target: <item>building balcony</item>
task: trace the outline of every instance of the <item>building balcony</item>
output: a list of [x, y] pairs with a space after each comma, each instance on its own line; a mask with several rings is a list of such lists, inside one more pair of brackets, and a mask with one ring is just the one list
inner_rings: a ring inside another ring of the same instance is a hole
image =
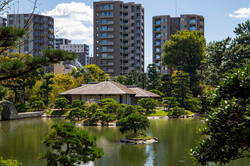
[[114, 31], [114, 28], [109, 28], [105, 29], [101, 29], [99, 30], [103, 32], [104, 31]]
[[108, 69], [107, 72], [110, 73], [114, 73], [114, 69]]
[[100, 50], [100, 52], [114, 52], [114, 49], [110, 49], [112, 48], [105, 50]]
[[113, 25], [114, 23], [114, 21], [110, 21], [106, 22], [100, 22], [100, 25]]
[[114, 56], [112, 55], [108, 55], [110, 56], [102, 56], [101, 59], [114, 59]]
[[107, 43], [100, 43], [100, 45], [114, 45], [114, 42], [109, 42]]
[[100, 36], [100, 38], [114, 38], [114, 35], [109, 35], [107, 36]]
[[190, 24], [196, 24], [196, 20], [195, 19], [191, 19], [190, 22]]

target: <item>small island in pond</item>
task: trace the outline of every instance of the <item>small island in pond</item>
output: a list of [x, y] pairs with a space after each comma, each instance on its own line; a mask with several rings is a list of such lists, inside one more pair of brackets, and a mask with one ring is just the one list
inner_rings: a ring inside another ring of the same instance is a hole
[[158, 142], [158, 139], [156, 137], [152, 137], [147, 135], [143, 133], [133, 133], [133, 134], [126, 136], [126, 138], [121, 139], [120, 142], [125, 143], [137, 145], [138, 144], [150, 144]]

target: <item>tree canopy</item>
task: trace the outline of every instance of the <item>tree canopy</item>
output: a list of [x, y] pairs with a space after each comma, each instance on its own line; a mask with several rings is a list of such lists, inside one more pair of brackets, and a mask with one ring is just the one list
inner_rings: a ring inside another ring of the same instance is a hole
[[90, 161], [94, 161], [95, 159], [100, 158], [104, 155], [104, 153], [102, 149], [97, 147], [96, 141], [96, 137], [94, 136], [89, 135], [88, 131], [80, 130], [77, 128], [72, 124], [67, 123], [64, 123], [60, 124], [56, 124], [52, 125], [52, 129], [55, 129], [47, 135], [44, 139], [43, 142], [49, 149], [45, 154], [41, 154], [42, 158], [47, 160], [47, 165], [53, 165], [57, 166], [58, 165], [69, 166], [74, 164], [78, 162], [81, 162], [86, 163]]
[[249, 97], [249, 80], [250, 75], [249, 70], [250, 64], [247, 67], [239, 69], [234, 69], [232, 74], [229, 74], [223, 82], [221, 82], [213, 96], [214, 96], [213, 100], [215, 108], [214, 110], [209, 112], [209, 116], [205, 123], [204, 127], [201, 131], [203, 134], [208, 136], [198, 143], [198, 145], [195, 149], [191, 149], [191, 153], [197, 161], [203, 165], [205, 165], [209, 162], [221, 163], [225, 164], [232, 160], [233, 160], [245, 157], [250, 157], [250, 149], [249, 151], [250, 143], [250, 128], [249, 130], [250, 122]]

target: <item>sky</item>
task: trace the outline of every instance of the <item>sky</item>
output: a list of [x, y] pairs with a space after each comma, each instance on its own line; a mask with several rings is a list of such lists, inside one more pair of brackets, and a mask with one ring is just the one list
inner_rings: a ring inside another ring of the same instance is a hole
[[[124, 0], [124, 2], [132, 2], [141, 3], [145, 10], [145, 67], [152, 62], [152, 17], [158, 15], [169, 15], [173, 17], [182, 14], [196, 14], [204, 16], [205, 20], [205, 36], [207, 43], [213, 41], [219, 41], [224, 39], [229, 36], [234, 37], [233, 31], [237, 24], [244, 22], [250, 18], [250, 0]], [[84, 43], [90, 45], [90, 54], [93, 54], [93, 1], [89, 0], [37, 0], [38, 7], [34, 13], [48, 15], [54, 17], [55, 27], [55, 36], [60, 37], [67, 38], [72, 40], [72, 43], [80, 44]], [[33, 7], [32, 0], [13, 0], [9, 13], [30, 13]]]

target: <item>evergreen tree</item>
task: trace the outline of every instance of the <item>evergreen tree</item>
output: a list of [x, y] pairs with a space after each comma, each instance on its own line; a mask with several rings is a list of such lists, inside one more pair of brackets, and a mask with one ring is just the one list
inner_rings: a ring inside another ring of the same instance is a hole
[[74, 165], [77, 163], [81, 162], [86, 163], [90, 161], [94, 161], [95, 159], [100, 158], [104, 155], [104, 153], [102, 149], [97, 147], [96, 141], [96, 137], [94, 136], [89, 135], [88, 131], [81, 130], [77, 128], [72, 124], [64, 123], [60, 124], [55, 124], [50, 128], [55, 129], [47, 135], [43, 140], [43, 144], [45, 144], [49, 149], [46, 153], [42, 154], [41, 155], [42, 158], [47, 160], [47, 165], [51, 165], [55, 166], [59, 165], [66, 166]]
[[149, 78], [148, 82], [148, 86], [147, 88], [148, 90], [153, 89], [157, 89], [160, 85], [160, 77], [158, 72], [157, 71], [156, 65], [154, 64], [149, 64], [148, 67], [148, 78]]
[[192, 92], [190, 90], [189, 86], [190, 82], [190, 78], [188, 73], [184, 73], [183, 71], [175, 71], [172, 76], [173, 78], [173, 90], [171, 91], [173, 96], [176, 98], [181, 107], [184, 107], [184, 100], [188, 99], [192, 97]]

